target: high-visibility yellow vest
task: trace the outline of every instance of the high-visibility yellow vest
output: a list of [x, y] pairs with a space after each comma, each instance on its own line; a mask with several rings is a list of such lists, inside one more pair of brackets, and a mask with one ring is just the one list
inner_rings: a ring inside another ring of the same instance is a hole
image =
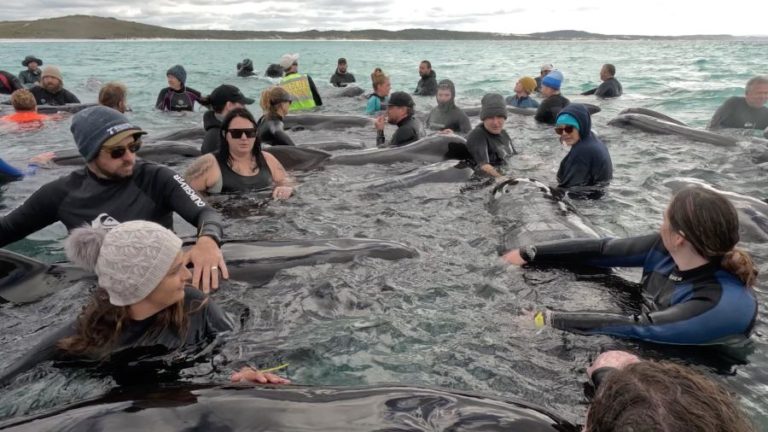
[[316, 106], [307, 76], [299, 73], [295, 73], [284, 76], [280, 84], [294, 99], [289, 108], [293, 111], [310, 109]]

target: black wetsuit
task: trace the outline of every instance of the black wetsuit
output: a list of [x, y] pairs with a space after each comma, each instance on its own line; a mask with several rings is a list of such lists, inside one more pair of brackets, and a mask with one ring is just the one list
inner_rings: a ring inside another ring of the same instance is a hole
[[551, 323], [554, 328], [588, 334], [603, 334], [636, 339], [659, 343], [695, 345], [735, 343], [744, 342], [751, 334], [757, 315], [756, 295], [736, 277], [723, 269], [715, 262], [687, 271], [679, 271], [671, 256], [664, 246], [659, 233], [645, 236], [623, 239], [595, 239], [569, 240], [536, 245], [532, 264], [554, 264], [589, 265], [599, 267], [643, 267], [641, 292], [643, 302], [638, 312], [627, 314], [612, 312], [552, 312]]
[[391, 147], [398, 147], [406, 145], [416, 141], [425, 136], [425, 132], [423, 126], [420, 121], [412, 116], [407, 116], [397, 124], [398, 128], [391, 138], [391, 139], [388, 145]]
[[133, 220], [153, 221], [172, 230], [174, 211], [191, 224], [198, 227], [200, 234], [209, 234], [216, 239], [222, 239], [221, 216], [207, 205], [184, 180], [182, 176], [167, 167], [140, 160], [136, 160], [132, 177], [116, 181], [99, 178], [86, 167], [44, 185], [21, 205], [0, 219], [0, 247], [12, 243], [59, 220], [70, 230], [95, 222], [106, 226]]
[[615, 77], [611, 77], [604, 81], [596, 88], [581, 93], [581, 95], [594, 95], [601, 98], [612, 98], [621, 96], [623, 93], [623, 89], [619, 81]]
[[268, 118], [264, 114], [257, 122], [256, 126], [260, 142], [276, 146], [280, 145], [291, 146], [295, 146], [295, 144], [288, 134], [284, 130], [283, 119], [279, 117], [274, 119]]
[[436, 96], [438, 84], [436, 78], [436, 73], [432, 69], [427, 77], [421, 77], [414, 92], [415, 95], [426, 96]]
[[557, 116], [563, 108], [570, 104], [570, 100], [559, 94], [555, 94], [543, 100], [538, 107], [534, 118], [536, 121], [549, 124], [554, 124]]
[[203, 115], [203, 124], [205, 132], [201, 149], [201, 153], [204, 154], [211, 153], [219, 150], [222, 138], [221, 133], [222, 120], [214, 111], [210, 110]]
[[203, 105], [207, 105], [200, 92], [190, 87], [182, 86], [181, 90], [175, 90], [168, 87], [162, 89], [158, 95], [155, 106], [157, 109], [165, 111], [193, 111], [195, 102], [197, 102]]
[[[155, 356], [167, 354], [176, 350], [193, 353], [198, 351], [214, 340], [217, 335], [233, 329], [233, 322], [220, 307], [211, 301], [203, 303], [205, 296], [202, 292], [188, 285], [185, 289], [184, 307], [187, 312], [188, 326], [183, 341], [171, 328], [165, 328], [158, 332], [148, 332], [156, 319], [156, 315], [141, 321], [128, 320], [124, 323], [114, 348], [110, 350], [109, 358], [112, 362], [124, 365], [148, 356], [148, 354]], [[78, 322], [74, 321], [49, 334], [26, 354], [5, 369], [0, 379], [0, 383], [5, 383], [13, 377], [30, 369], [42, 362], [50, 360], [82, 360], [95, 362], [101, 359], [75, 358], [55, 346], [61, 339], [76, 335]], [[113, 364], [118, 371], [124, 368]], [[105, 365], [98, 363], [100, 368]]]
[[754, 108], [748, 105], [744, 97], [737, 97], [735, 96], [730, 98], [722, 105], [717, 110], [710, 121], [708, 128], [712, 129], [721, 128], [765, 129], [768, 125], [768, 107]]
[[571, 104], [563, 109], [561, 113], [568, 113], [576, 118], [580, 126], [579, 132], [580, 140], [572, 146], [569, 152], [561, 162], [557, 173], [558, 187], [577, 190], [592, 187], [600, 188], [608, 185], [612, 177], [612, 162], [607, 148], [591, 130], [591, 118], [586, 108], [580, 104]]
[[335, 73], [330, 77], [330, 83], [335, 87], [345, 87], [347, 84], [356, 82], [354, 75], [348, 72], [343, 74], [339, 73], [337, 68]]
[[448, 87], [451, 92], [451, 99], [445, 103], [438, 103], [438, 106], [432, 109], [428, 115], [425, 122], [426, 127], [431, 130], [437, 130], [450, 129], [459, 134], [466, 135], [472, 130], [471, 123], [466, 113], [455, 105], [455, 87], [452, 81], [448, 80], [442, 80], [439, 84], [440, 87]]
[[256, 175], [250, 176], [243, 176], [233, 171], [221, 154], [217, 153], [215, 155], [221, 174], [221, 179], [222, 183], [220, 193], [227, 193], [269, 189], [273, 186], [272, 176], [269, 168], [263, 158], [259, 163], [259, 171]]
[[497, 168], [505, 165], [508, 158], [517, 153], [507, 132], [504, 130], [498, 135], [492, 134], [486, 130], [482, 123], [474, 128], [467, 137], [467, 147], [469, 151], [476, 163], [478, 168], [486, 164], [489, 164]]
[[0, 71], [0, 94], [10, 94], [19, 89], [25, 88], [21, 82], [17, 77], [10, 73], [5, 71]]
[[34, 71], [30, 71], [29, 69], [24, 70], [19, 73], [18, 77], [22, 85], [28, 88], [30, 88], [41, 81], [42, 70], [39, 68]]
[[58, 106], [73, 103], [80, 103], [80, 101], [74, 94], [63, 88], [55, 94], [38, 85], [29, 89], [34, 96], [38, 105], [51, 105]]

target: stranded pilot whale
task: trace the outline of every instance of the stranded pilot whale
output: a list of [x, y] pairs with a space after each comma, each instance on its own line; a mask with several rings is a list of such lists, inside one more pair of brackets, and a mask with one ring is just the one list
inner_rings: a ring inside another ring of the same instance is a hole
[[360, 151], [333, 155], [329, 160], [327, 164], [346, 165], [362, 165], [374, 163], [385, 164], [414, 161], [425, 162], [438, 162], [450, 159], [460, 160], [473, 159], [467, 148], [465, 139], [457, 135], [445, 135], [435, 134], [403, 146], [364, 150]]
[[[532, 108], [522, 108], [507, 106], [507, 113], [525, 116], [534, 116], [536, 113], [536, 109]], [[481, 107], [468, 107], [464, 108], [460, 108], [469, 116], [479, 116], [480, 114]], [[587, 109], [591, 115], [598, 113], [602, 110], [600, 107], [592, 104], [586, 103], [582, 103]]]

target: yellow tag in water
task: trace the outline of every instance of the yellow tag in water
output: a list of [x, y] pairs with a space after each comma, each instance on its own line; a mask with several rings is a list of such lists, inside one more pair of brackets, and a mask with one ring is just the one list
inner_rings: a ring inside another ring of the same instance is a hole
[[545, 320], [544, 313], [540, 311], [536, 313], [534, 317], [534, 321], [536, 328], [540, 328], [545, 326]]

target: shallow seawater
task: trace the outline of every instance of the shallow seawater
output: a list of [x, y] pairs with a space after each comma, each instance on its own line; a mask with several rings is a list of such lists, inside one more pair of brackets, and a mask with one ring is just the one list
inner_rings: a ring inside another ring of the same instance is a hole
[[[293, 268], [279, 272], [271, 282], [259, 288], [230, 282], [213, 297], [240, 323], [237, 332], [212, 361], [182, 371], [182, 379], [200, 383], [228, 381], [228, 364], [245, 361], [256, 364], [291, 363], [288, 372], [293, 382], [320, 387], [392, 383], [441, 386], [527, 400], [543, 406], [578, 424], [587, 409], [582, 389], [586, 364], [604, 349], [626, 349], [651, 358], [670, 358], [703, 371], [721, 381], [738, 396], [756, 423], [767, 426], [768, 340], [765, 312], [768, 245], [744, 242], [761, 269], [760, 314], [754, 337], [754, 350], [743, 363], [710, 351], [667, 348], [601, 336], [589, 337], [549, 330], [538, 332], [519, 319], [520, 310], [531, 306], [571, 310], [620, 308], [626, 301], [614, 279], [580, 276], [564, 270], [507, 268], [498, 263], [497, 246], [515, 215], [493, 216], [488, 210], [489, 190], [460, 191], [462, 184], [433, 184], [373, 193], [357, 184], [415, 169], [419, 164], [400, 163], [392, 165], [335, 166], [297, 175], [301, 185], [294, 199], [239, 213], [228, 221], [227, 236], [260, 239], [363, 237], [398, 241], [417, 249], [420, 257], [396, 261], [361, 258], [348, 263]], [[725, 190], [765, 199], [767, 167], [754, 163], [752, 148], [726, 149], [682, 139], [614, 128], [606, 123], [622, 109], [635, 106], [655, 109], [701, 128], [724, 98], [739, 94], [749, 76], [765, 71], [765, 44], [705, 42], [410, 42], [133, 42], [1, 43], [3, 64], [14, 64], [30, 52], [64, 68], [65, 84], [86, 102], [94, 101], [99, 87], [93, 81], [121, 80], [129, 86], [133, 120], [154, 134], [201, 125], [202, 112], [180, 115], [156, 113], [150, 109], [168, 67], [178, 62], [187, 66], [189, 85], [206, 93], [223, 81], [235, 84], [253, 98], [271, 82], [265, 78], [234, 78], [235, 63], [250, 56], [260, 72], [285, 52], [301, 52], [300, 69], [311, 74], [323, 93], [337, 57], [345, 56], [361, 84], [367, 88], [369, 71], [379, 65], [392, 75], [393, 90], [413, 90], [419, 59], [431, 59], [439, 78], [452, 78], [457, 85], [459, 105], [476, 106], [486, 91], [510, 92], [517, 75], [534, 73], [540, 63], [552, 62], [566, 73], [565, 95], [569, 97], [596, 84], [600, 64], [614, 62], [627, 95], [617, 100], [602, 101], [576, 96], [571, 99], [599, 104], [604, 110], [593, 117], [594, 126], [610, 149], [616, 175], [609, 192], [601, 201], [575, 202], [582, 216], [606, 236], [640, 235], [657, 229], [671, 191], [662, 183], [672, 177], [697, 177]], [[34, 369], [0, 390], [0, 418], [26, 415], [104, 394], [116, 384], [109, 378], [93, 378], [82, 372], [58, 369], [48, 364]], [[22, 306], [0, 305], [0, 340], [3, 366], [20, 356], [45, 333], [75, 316], [88, 294], [85, 286], [70, 286], [39, 302]], [[563, 153], [552, 131], [529, 118], [511, 115], [506, 126], [520, 154], [510, 165], [514, 175], [552, 181]], [[0, 156], [17, 165], [40, 151], [73, 147], [67, 118], [35, 131], [0, 130]], [[53, 225], [9, 247], [47, 262], [62, 259], [63, 226]], [[0, 214], [11, 210], [43, 184], [72, 170], [60, 167], [0, 188]], [[292, 131], [295, 141], [362, 140], [372, 147], [376, 133], [364, 128], [341, 131]], [[321, 113], [361, 113], [364, 100], [326, 98]], [[419, 112], [434, 105], [432, 98], [416, 98]], [[191, 228], [178, 223], [178, 232], [189, 235]]]

